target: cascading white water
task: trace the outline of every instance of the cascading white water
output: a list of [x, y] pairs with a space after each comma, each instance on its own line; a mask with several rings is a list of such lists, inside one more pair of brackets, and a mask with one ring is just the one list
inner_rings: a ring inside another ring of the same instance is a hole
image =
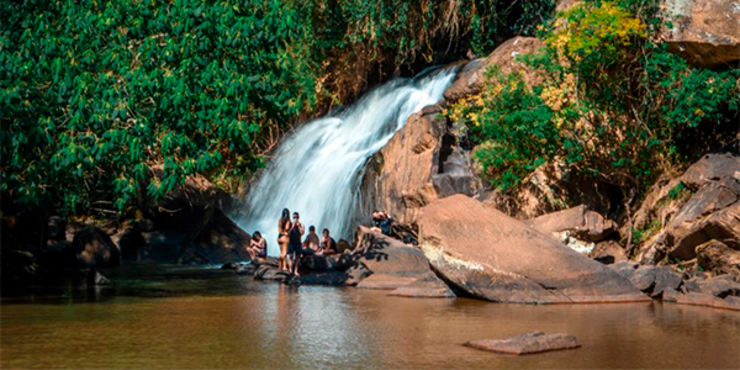
[[357, 175], [367, 159], [382, 148], [398, 130], [404, 126], [409, 116], [426, 106], [438, 102], [455, 75], [454, 68], [423, 73], [412, 79], [397, 79], [381, 86], [362, 97], [358, 102], [339, 113], [314, 120], [302, 126], [281, 143], [274, 156], [273, 160], [250, 190], [246, 204], [246, 216], [238, 222], [248, 232], [259, 230], [268, 242], [268, 254], [272, 256], [279, 254], [277, 242], [277, 222], [284, 207], [301, 214], [301, 222], [307, 227], [314, 224], [319, 232], [327, 227], [335, 238], [347, 236], [357, 208]]

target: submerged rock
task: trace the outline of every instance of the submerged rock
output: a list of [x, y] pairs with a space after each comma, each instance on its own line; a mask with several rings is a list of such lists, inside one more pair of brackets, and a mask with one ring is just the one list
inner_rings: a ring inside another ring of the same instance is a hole
[[500, 353], [518, 355], [539, 353], [549, 351], [571, 349], [579, 348], [581, 345], [574, 336], [560, 333], [556, 334], [546, 334], [542, 332], [534, 332], [519, 335], [505, 339], [495, 340], [475, 340], [467, 342], [464, 345], [472, 348]]
[[648, 300], [645, 296], [626, 279], [613, 270], [573, 251], [553, 239], [498, 211], [486, 208], [473, 199], [460, 195], [456, 195], [436, 201], [423, 209], [419, 220], [420, 236], [422, 248], [435, 270], [448, 282], [472, 296], [497, 302], [524, 303], [610, 302]]

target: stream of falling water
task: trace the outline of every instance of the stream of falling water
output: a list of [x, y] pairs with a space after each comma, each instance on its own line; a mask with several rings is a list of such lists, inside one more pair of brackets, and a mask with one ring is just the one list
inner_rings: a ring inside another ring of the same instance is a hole
[[299, 128], [281, 143], [270, 163], [242, 201], [246, 211], [245, 216], [238, 221], [239, 225], [250, 233], [258, 229], [268, 242], [268, 255], [274, 256], [279, 253], [277, 242], [277, 222], [284, 207], [301, 214], [301, 221], [305, 226], [315, 225], [319, 233], [327, 227], [335, 238], [349, 236], [358, 206], [358, 176], [367, 159], [382, 148], [398, 130], [404, 126], [409, 116], [425, 107], [441, 100], [444, 92], [455, 76], [455, 69], [437, 69], [423, 73], [411, 79], [395, 79], [369, 92], [353, 105], [335, 114], [330, 114], [307, 123]]

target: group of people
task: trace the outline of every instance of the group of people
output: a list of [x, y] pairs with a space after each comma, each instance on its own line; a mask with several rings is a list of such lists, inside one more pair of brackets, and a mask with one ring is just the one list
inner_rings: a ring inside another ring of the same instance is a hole
[[[280, 247], [280, 253], [278, 262], [279, 268], [299, 277], [298, 270], [301, 258], [305, 255], [311, 255], [326, 256], [338, 253], [337, 242], [331, 237], [328, 229], [324, 228], [320, 238], [317, 234], [315, 226], [309, 226], [308, 233], [304, 239], [305, 227], [300, 221], [300, 216], [298, 212], [292, 213], [292, 221], [290, 210], [284, 208], [278, 223], [278, 243]], [[250, 244], [247, 250], [252, 260], [267, 257], [267, 242], [259, 231], [254, 231]], [[373, 230], [387, 235], [391, 235], [391, 224], [394, 220], [387, 212], [374, 210], [372, 216], [374, 224]]]
[[282, 211], [281, 217], [278, 222], [278, 243], [280, 247], [279, 264], [279, 268], [297, 276], [301, 257], [304, 255], [313, 255], [326, 256], [338, 253], [338, 249], [336, 241], [331, 237], [328, 229], [323, 228], [321, 238], [317, 235], [315, 226], [311, 225], [308, 229], [308, 233], [304, 239], [305, 229], [304, 225], [300, 221], [300, 216], [298, 212], [292, 213], [292, 222], [290, 216], [290, 212], [287, 208]]

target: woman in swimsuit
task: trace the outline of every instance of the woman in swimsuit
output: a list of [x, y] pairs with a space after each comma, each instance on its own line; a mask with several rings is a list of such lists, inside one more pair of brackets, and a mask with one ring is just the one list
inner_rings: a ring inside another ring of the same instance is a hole
[[287, 208], [282, 211], [281, 217], [278, 222], [278, 243], [280, 247], [279, 268], [286, 271], [288, 270], [287, 262], [287, 258], [289, 239], [288, 234], [291, 229], [292, 225], [290, 218], [290, 212]]

